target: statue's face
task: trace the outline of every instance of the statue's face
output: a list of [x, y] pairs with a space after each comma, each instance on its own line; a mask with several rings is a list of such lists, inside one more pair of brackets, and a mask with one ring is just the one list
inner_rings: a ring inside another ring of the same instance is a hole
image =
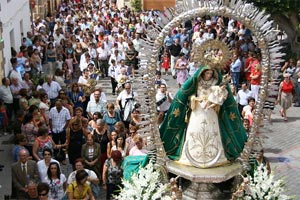
[[208, 70], [204, 72], [204, 76], [203, 77], [205, 81], [206, 81], [210, 80], [213, 76], [213, 71], [212, 70]]

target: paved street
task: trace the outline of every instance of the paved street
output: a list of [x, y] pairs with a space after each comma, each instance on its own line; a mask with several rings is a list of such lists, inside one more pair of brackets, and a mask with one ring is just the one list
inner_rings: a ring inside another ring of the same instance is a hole
[[[267, 122], [264, 127], [259, 130], [264, 137], [265, 156], [269, 159], [273, 172], [274, 170], [277, 178], [284, 178], [287, 185], [288, 191], [286, 193], [290, 195], [297, 195], [296, 199], [300, 199], [300, 192], [299, 188], [300, 178], [299, 174], [300, 174], [300, 133], [300, 108], [293, 107], [288, 111], [289, 121], [285, 123], [279, 115], [278, 106], [277, 106], [272, 117], [272, 123]], [[11, 155], [12, 144], [5, 144], [10, 139], [11, 135], [0, 137], [0, 164], [6, 165], [0, 173], [0, 199], [4, 199], [4, 195], [11, 194], [11, 175], [10, 166], [12, 162]], [[107, 79], [100, 85], [102, 85], [109, 101], [114, 101], [116, 97], [111, 95], [111, 92], [109, 79]], [[174, 95], [177, 90], [177, 86], [175, 80], [170, 76], [162, 76], [167, 81], [169, 89]], [[72, 171], [71, 165], [63, 166], [63, 173], [67, 175]]]

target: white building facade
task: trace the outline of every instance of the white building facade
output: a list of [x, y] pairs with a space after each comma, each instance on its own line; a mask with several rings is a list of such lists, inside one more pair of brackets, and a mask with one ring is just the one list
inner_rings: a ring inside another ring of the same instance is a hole
[[[1, 79], [3, 75], [6, 76], [11, 68], [10, 60], [11, 56], [11, 46], [18, 52], [22, 42], [22, 37], [26, 37], [26, 33], [31, 30], [31, 14], [29, 4], [29, 0], [0, 0], [0, 21], [2, 24], [2, 38], [4, 47], [2, 51], [3, 51], [4, 62], [2, 64], [0, 73]], [[4, 74], [2, 73], [4, 69]]]

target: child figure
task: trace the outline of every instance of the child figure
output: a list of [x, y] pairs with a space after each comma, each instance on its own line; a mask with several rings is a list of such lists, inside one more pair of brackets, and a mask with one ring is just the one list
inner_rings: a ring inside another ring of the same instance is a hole
[[162, 68], [166, 69], [165, 70], [165, 75], [168, 75], [168, 70], [170, 67], [170, 61], [169, 56], [167, 52], [165, 52], [163, 57], [162, 60]]
[[6, 128], [8, 125], [8, 119], [5, 104], [4, 106], [4, 102], [1, 98], [0, 101], [0, 127], [2, 130], [5, 136], [6, 134], [7, 136]]
[[72, 74], [74, 70], [73, 65], [73, 59], [72, 54], [67, 54], [67, 57], [65, 61], [68, 66], [68, 70], [69, 69], [71, 74]]
[[62, 69], [63, 67], [63, 62], [64, 64], [63, 57], [62, 55], [58, 55], [57, 64], [57, 68]]

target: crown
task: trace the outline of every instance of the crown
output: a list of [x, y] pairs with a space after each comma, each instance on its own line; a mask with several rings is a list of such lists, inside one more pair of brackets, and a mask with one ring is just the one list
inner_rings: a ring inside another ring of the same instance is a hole
[[217, 68], [221, 69], [225, 67], [229, 62], [231, 57], [231, 53], [229, 48], [226, 44], [219, 40], [215, 39], [209, 39], [200, 44], [200, 45], [195, 43], [193, 44], [192, 51], [193, 53], [191, 57], [191, 60], [195, 62], [195, 61], [199, 62], [202, 65], [208, 66], [211, 68]]

